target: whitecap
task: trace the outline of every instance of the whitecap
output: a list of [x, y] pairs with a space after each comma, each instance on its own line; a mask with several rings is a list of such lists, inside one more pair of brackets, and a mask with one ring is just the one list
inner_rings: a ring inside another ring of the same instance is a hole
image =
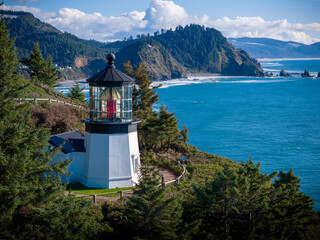
[[316, 60], [320, 60], [320, 58], [259, 58], [257, 59], [260, 63], [260, 61], [303, 61]]

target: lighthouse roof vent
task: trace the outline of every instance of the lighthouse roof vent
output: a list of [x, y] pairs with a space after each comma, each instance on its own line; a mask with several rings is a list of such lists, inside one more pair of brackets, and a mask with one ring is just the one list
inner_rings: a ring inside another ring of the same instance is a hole
[[108, 63], [107, 67], [98, 73], [91, 77], [87, 79], [87, 83], [88, 82], [90, 86], [102, 86], [109, 87], [116, 86], [131, 85], [134, 83], [134, 79], [122, 72], [116, 69], [114, 65], [115, 58], [115, 54], [109, 53], [106, 57]]

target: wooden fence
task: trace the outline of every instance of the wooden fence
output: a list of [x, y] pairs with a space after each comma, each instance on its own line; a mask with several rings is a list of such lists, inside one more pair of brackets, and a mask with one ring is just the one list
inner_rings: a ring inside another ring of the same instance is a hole
[[14, 99], [19, 102], [28, 101], [32, 101], [36, 103], [36, 104], [42, 102], [57, 103], [71, 106], [76, 107], [81, 109], [85, 109], [87, 108], [79, 104], [73, 104], [68, 102], [55, 99], [47, 98], [20, 98], [18, 99]]
[[[76, 196], [76, 198], [92, 198], [92, 201], [94, 204], [98, 202], [98, 198], [99, 196], [104, 197], [109, 197], [106, 195], [119, 194], [120, 196], [120, 200], [123, 201], [123, 199], [126, 195], [130, 195], [134, 192], [131, 190], [127, 190], [123, 191], [111, 192], [97, 194], [87, 195]], [[108, 199], [103, 199], [101, 200], [105, 201]]]
[[182, 181], [184, 181], [186, 173], [187, 173], [186, 169], [185, 164], [181, 164], [179, 161], [178, 163], [183, 169], [183, 171], [181, 175], [177, 178], [173, 180], [167, 182], [163, 181], [159, 186], [160, 187], [162, 186], [163, 187], [171, 185], [174, 185], [180, 183]]

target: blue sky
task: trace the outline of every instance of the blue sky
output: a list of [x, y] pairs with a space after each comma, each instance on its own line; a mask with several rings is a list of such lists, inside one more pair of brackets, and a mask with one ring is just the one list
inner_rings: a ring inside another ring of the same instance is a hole
[[53, 25], [63, 31], [70, 32], [82, 38], [103, 41], [109, 41], [148, 32], [152, 33], [162, 28], [166, 29], [172, 27], [194, 23], [217, 28], [227, 37], [266, 37], [289, 41], [295, 41], [308, 44], [320, 41], [320, 0], [202, 0], [176, 0], [172, 1], [164, 0], [118, 0], [114, 1], [104, 0], [7, 0], [3, 8], [15, 10], [23, 10], [32, 12], [37, 17]]

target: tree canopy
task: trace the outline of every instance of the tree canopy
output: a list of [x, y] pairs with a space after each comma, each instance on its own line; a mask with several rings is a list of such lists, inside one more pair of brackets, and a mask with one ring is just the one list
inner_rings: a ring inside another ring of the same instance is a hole
[[174, 115], [174, 113], [170, 113], [165, 106], [161, 106], [158, 112], [154, 110], [154, 104], [159, 101], [159, 97], [155, 90], [162, 85], [155, 86], [151, 86], [152, 82], [151, 83], [152, 76], [147, 72], [145, 64], [141, 63], [133, 69], [129, 61], [124, 64], [127, 73], [135, 79], [135, 85], [133, 88], [133, 116], [141, 121], [138, 126], [139, 142], [141, 148], [151, 149], [155, 151], [167, 149], [174, 146], [175, 144], [186, 145], [187, 141], [186, 135], [187, 133], [187, 128], [185, 127], [182, 133], [184, 134], [185, 138], [181, 141], [181, 134], [178, 125], [178, 121]]
[[20, 61], [28, 67], [27, 70], [33, 82], [47, 85], [51, 87], [54, 87], [59, 79], [60, 78], [56, 68], [52, 66], [52, 58], [50, 54], [49, 54], [45, 60], [44, 59], [42, 55], [42, 53], [37, 42], [34, 43], [34, 48], [30, 51], [30, 58], [24, 57]]
[[110, 231], [107, 225], [101, 224], [102, 214], [98, 207], [93, 206], [88, 202], [64, 195], [65, 187], [61, 180], [61, 175], [66, 175], [66, 168], [71, 160], [61, 161], [54, 164], [50, 164], [54, 150], [46, 150], [48, 146], [49, 134], [47, 129], [41, 126], [35, 127], [35, 123], [32, 118], [32, 113], [30, 105], [25, 103], [17, 104], [16, 98], [24, 98], [24, 92], [30, 83], [17, 74], [15, 70], [18, 65], [13, 39], [9, 39], [9, 34], [4, 20], [0, 19], [0, 136], [0, 239], [91, 239], [96, 238], [104, 231]]
[[85, 98], [85, 93], [83, 92], [84, 88], [85, 87], [81, 88], [79, 83], [77, 82], [76, 84], [69, 89], [69, 93], [67, 95], [68, 98], [78, 101], [82, 103], [86, 103], [87, 102]]

